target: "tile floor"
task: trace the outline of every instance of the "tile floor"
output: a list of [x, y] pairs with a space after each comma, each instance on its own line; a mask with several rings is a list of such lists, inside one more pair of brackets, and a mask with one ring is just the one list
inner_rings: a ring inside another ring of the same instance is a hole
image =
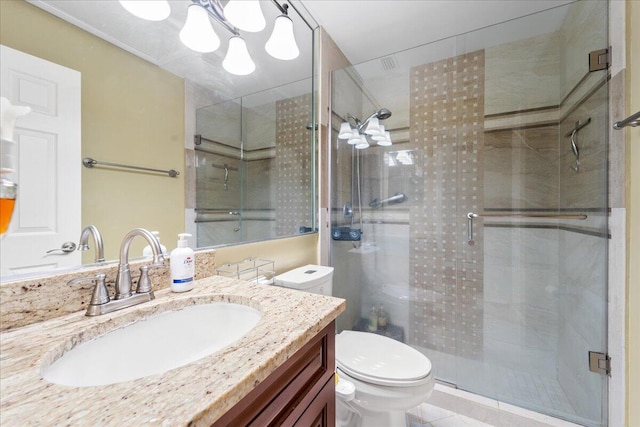
[[436, 384], [434, 391], [428, 401], [407, 412], [407, 426], [412, 427], [561, 427], [578, 427], [578, 425], [559, 419], [527, 410], [440, 384]]
[[407, 412], [407, 424], [411, 427], [455, 427], [459, 426], [470, 427], [489, 427], [492, 425], [456, 413], [430, 404], [425, 403], [411, 412]]
[[[495, 396], [497, 400], [503, 397], [508, 397], [509, 401], [530, 408], [544, 408], [545, 412], [579, 418], [559, 382], [545, 373], [543, 369], [515, 367], [510, 364], [506, 357], [493, 358], [492, 363], [467, 359], [457, 358], [455, 363], [451, 363], [451, 355], [431, 350], [419, 349], [427, 355], [437, 369], [436, 377], [454, 382], [458, 379], [463, 379], [462, 387], [486, 395]], [[530, 354], [518, 353], [520, 360], [534, 363], [532, 354], [538, 354], [529, 349]], [[505, 351], [501, 354], [513, 354], [515, 351]], [[540, 354], [540, 358], [544, 360], [544, 355]], [[503, 348], [496, 345], [495, 348]]]

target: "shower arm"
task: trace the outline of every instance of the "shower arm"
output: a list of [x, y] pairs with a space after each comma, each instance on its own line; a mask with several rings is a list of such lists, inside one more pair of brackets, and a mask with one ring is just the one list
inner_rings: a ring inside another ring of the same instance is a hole
[[359, 132], [357, 133], [362, 133], [362, 131], [367, 125], [372, 118], [377, 116], [378, 112], [377, 111], [373, 113], [363, 121], [355, 117], [350, 114], [348, 114], [347, 120], [351, 119], [353, 120], [355, 124], [354, 128]]
[[396, 193], [395, 195], [382, 200], [377, 198], [371, 201], [369, 204], [370, 207], [377, 208], [382, 207], [382, 205], [386, 203], [389, 204], [395, 204], [404, 202], [406, 199], [406, 197], [404, 193]]

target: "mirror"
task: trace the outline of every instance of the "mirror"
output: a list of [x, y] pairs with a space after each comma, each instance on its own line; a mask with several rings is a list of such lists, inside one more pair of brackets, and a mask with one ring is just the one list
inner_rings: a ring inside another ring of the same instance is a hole
[[[260, 1], [267, 25], [261, 33], [241, 32], [257, 69], [247, 77], [229, 74], [222, 66], [231, 34], [213, 18], [211, 24], [223, 43], [217, 51], [203, 54], [191, 51], [181, 43], [178, 35], [185, 21], [189, 2], [170, 0], [171, 14], [164, 22], [145, 21], [131, 15], [116, 1], [47, 1], [1, 2], [0, 36], [2, 45], [78, 72], [81, 82], [80, 154], [75, 163], [81, 176], [81, 219], [74, 232], [46, 250], [58, 248], [66, 241], [78, 242], [82, 227], [95, 224], [103, 235], [106, 259], [117, 259], [122, 236], [135, 226], [160, 231], [161, 242], [171, 251], [180, 231], [194, 234], [189, 245], [194, 248], [231, 244], [289, 236], [314, 230], [314, 162], [313, 89], [314, 21], [297, 2], [286, 2], [301, 56], [289, 61], [277, 60], [265, 52], [264, 45], [280, 12], [274, 1]], [[42, 262], [14, 269], [11, 275], [94, 262], [93, 248], [72, 265], [59, 262], [67, 256], [56, 253], [40, 257]], [[89, 169], [80, 165], [84, 156], [102, 162], [178, 171], [179, 176], [101, 165]], [[242, 213], [224, 221], [207, 211], [227, 210]], [[131, 249], [132, 258], [142, 253], [145, 242], [139, 239]], [[298, 162], [303, 166], [288, 176], [276, 173]], [[25, 217], [13, 218], [11, 227], [27, 225]], [[201, 167], [222, 161], [223, 170], [209, 166], [208, 176]], [[239, 170], [228, 170], [226, 191], [224, 187], [224, 163]], [[12, 235], [12, 228], [2, 242], [4, 253]], [[38, 230], [48, 234], [50, 225], [35, 224]], [[212, 189], [200, 178], [210, 178]], [[237, 116], [228, 115], [234, 104]], [[29, 244], [24, 252], [35, 252]], [[19, 188], [26, 192], [26, 180]], [[194, 135], [201, 135], [196, 146]], [[228, 227], [217, 230], [221, 223]]]
[[313, 193], [311, 183], [313, 147], [308, 142], [312, 132], [310, 120], [312, 100], [309, 92], [310, 78], [305, 80], [199, 109], [196, 118], [197, 137], [195, 141], [196, 187], [196, 217], [198, 246], [207, 246], [258, 239], [262, 240], [276, 237], [310, 232], [314, 230], [313, 207]]

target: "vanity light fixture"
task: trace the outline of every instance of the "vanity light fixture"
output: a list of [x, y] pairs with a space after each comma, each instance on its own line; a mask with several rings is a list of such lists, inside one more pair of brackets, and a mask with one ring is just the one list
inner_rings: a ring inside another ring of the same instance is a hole
[[356, 145], [361, 143], [360, 135], [357, 130], [352, 130], [352, 132], [351, 136], [347, 137], [348, 139], [348, 144], [352, 145]]
[[[341, 124], [338, 134], [338, 139], [346, 139], [349, 145], [354, 145], [356, 149], [365, 149], [371, 146], [370, 140], [380, 146], [392, 146], [390, 132], [385, 129], [385, 126], [379, 123], [380, 120], [384, 120], [390, 117], [392, 112], [387, 109], [382, 108], [369, 116], [366, 120], [362, 121], [348, 114], [348, 120]], [[356, 124], [353, 127], [351, 121]]]
[[379, 140], [377, 142], [378, 145], [383, 146], [391, 146], [392, 144], [389, 130], [384, 132], [385, 136], [385, 139]]
[[246, 43], [240, 36], [232, 36], [229, 40], [229, 47], [225, 58], [222, 64], [225, 70], [232, 74], [239, 75], [247, 75], [252, 73], [256, 68], [255, 64], [251, 58], [247, 48]]
[[370, 145], [365, 135], [361, 133], [360, 138], [360, 143], [356, 144], [355, 147], [357, 149], [365, 149], [369, 147]]
[[[223, 9], [220, 0], [191, 0], [188, 10], [186, 22], [179, 35], [180, 39], [185, 46], [197, 52], [208, 53], [215, 51], [220, 45], [220, 39], [213, 29], [209, 17], [211, 17], [232, 34], [229, 40], [229, 47], [222, 65], [227, 72], [237, 75], [249, 75], [256, 69], [246, 44], [239, 31], [258, 32], [265, 28], [266, 24], [259, 0], [230, 0]], [[288, 16], [288, 4], [282, 5], [275, 0], [271, 0], [281, 13], [276, 19], [273, 31], [265, 46], [265, 50], [276, 59], [289, 60], [297, 58], [300, 52], [296, 43], [293, 28], [293, 23]], [[146, 20], [159, 21], [167, 18], [171, 12], [168, 0], [119, 0], [120, 4], [132, 14]]]
[[281, 6], [277, 3], [275, 3], [280, 9], [282, 14], [276, 18], [273, 31], [265, 46], [265, 49], [272, 57], [283, 60], [291, 60], [297, 58], [300, 52], [296, 43], [293, 28], [293, 23], [288, 16], [288, 4]]
[[364, 132], [368, 135], [375, 136], [381, 135], [382, 131], [381, 133], [378, 117], [372, 117], [369, 121], [367, 126], [366, 127]]
[[211, 23], [208, 17], [208, 12], [201, 6], [196, 4], [192, 4], [188, 6], [187, 18], [185, 24], [179, 34], [180, 39], [184, 45], [193, 50], [201, 53], [214, 52], [220, 45], [220, 39], [212, 28]]
[[249, 32], [260, 32], [265, 28], [266, 23], [260, 4], [260, 0], [230, 0], [224, 8], [224, 17], [234, 26], [241, 30]]
[[343, 122], [340, 127], [339, 133], [338, 137], [342, 139], [347, 139], [351, 137], [353, 133], [353, 131], [351, 128], [350, 124], [347, 122]]

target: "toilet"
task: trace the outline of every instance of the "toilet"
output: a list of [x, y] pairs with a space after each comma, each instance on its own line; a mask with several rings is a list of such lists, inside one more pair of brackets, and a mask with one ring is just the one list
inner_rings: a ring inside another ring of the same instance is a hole
[[[336, 427], [406, 427], [405, 411], [414, 407], [425, 401], [430, 395], [434, 386], [431, 362], [425, 355], [405, 344], [387, 337], [373, 333], [346, 330], [336, 335], [336, 364], [339, 380], [336, 386]], [[275, 277], [275, 285], [331, 296], [333, 267], [306, 265]]]

